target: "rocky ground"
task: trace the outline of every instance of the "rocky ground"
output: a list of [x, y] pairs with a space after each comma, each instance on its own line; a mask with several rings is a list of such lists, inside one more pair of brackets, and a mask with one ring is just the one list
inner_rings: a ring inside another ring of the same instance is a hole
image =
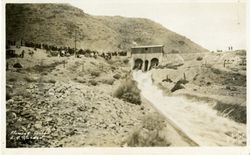
[[[44, 83], [41, 85], [33, 83], [26, 85], [23, 83], [14, 84], [16, 88], [24, 85], [27, 96], [21, 95], [13, 95], [12, 99], [7, 101], [7, 128], [9, 131], [26, 132], [37, 132], [45, 133], [40, 141], [34, 145], [38, 147], [45, 146], [49, 147], [68, 146], [116, 146], [121, 144], [121, 143], [135, 125], [139, 123], [139, 118], [149, 112], [149, 109], [142, 106], [131, 105], [104, 93], [97, 88], [93, 88], [72, 82], [65, 83], [59, 82], [54, 83]], [[34, 136], [39, 136], [34, 133], [30, 133]], [[131, 117], [131, 114], [138, 116], [136, 117]]]
[[[127, 70], [126, 65], [122, 68], [113, 67], [102, 59], [87, 58], [83, 57], [78, 59], [73, 57], [67, 58], [47, 57], [44, 51], [37, 50], [32, 58], [27, 55], [23, 58], [12, 58], [7, 60], [9, 67], [6, 76], [7, 101], [6, 105], [7, 117], [7, 147], [59, 147], [72, 146], [76, 147], [81, 146], [119, 146], [123, 145], [130, 133], [136, 125], [140, 123], [140, 118], [154, 110], [147, 104], [135, 105], [113, 97], [112, 93], [121, 82], [120, 78], [124, 78], [126, 72], [121, 75], [122, 70]], [[16, 63], [20, 63], [23, 68], [17, 68], [11, 67]], [[118, 74], [113, 78], [114, 74]]]
[[[161, 122], [157, 125], [162, 126], [157, 130], [145, 124], [151, 124], [144, 120], [149, 117], [154, 113], [152, 117], [159, 118], [159, 116], [149, 103], [143, 101], [140, 105], [133, 104], [118, 98], [114, 97], [114, 93], [126, 78], [130, 78], [129, 67], [127, 58], [113, 58], [109, 62], [100, 57], [96, 59], [82, 56], [81, 58], [69, 57], [51, 57], [43, 50], [36, 49], [34, 56], [26, 55], [22, 58], [13, 58], [7, 59], [9, 69], [6, 72], [6, 127], [7, 133], [6, 135], [7, 147], [72, 147], [95, 146], [183, 146], [190, 145], [170, 126], [167, 127], [167, 122]], [[19, 49], [13, 48], [20, 53], [23, 49], [29, 51], [34, 49], [23, 47]], [[158, 130], [162, 130], [163, 135], [162, 133], [159, 138]], [[170, 141], [165, 141], [167, 136]]]

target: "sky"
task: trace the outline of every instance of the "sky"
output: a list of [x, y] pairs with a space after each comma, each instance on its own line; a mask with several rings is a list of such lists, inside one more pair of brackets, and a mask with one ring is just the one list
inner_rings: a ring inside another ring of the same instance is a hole
[[195, 42], [211, 51], [216, 50], [227, 50], [229, 45], [236, 49], [246, 49], [246, 6], [243, 0], [237, 0], [221, 1], [216, 3], [206, 2], [180, 2], [175, 3], [161, 0], [150, 0], [146, 1], [138, 0], [121, 0], [117, 1], [113, 0], [106, 1], [98, 0], [85, 0], [81, 2], [71, 2], [70, 4], [81, 9], [86, 13], [93, 15], [119, 16], [148, 18], [159, 23], [170, 30], [185, 36]]

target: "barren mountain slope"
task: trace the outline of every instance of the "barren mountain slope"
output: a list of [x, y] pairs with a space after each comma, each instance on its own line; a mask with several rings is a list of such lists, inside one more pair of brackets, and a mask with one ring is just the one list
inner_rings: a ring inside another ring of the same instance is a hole
[[31, 41], [35, 43], [44, 43], [59, 46], [69, 46], [74, 47], [75, 34], [77, 34], [77, 48], [87, 48], [106, 52], [112, 50], [127, 50], [137, 42], [137, 45], [156, 44], [161, 44], [165, 45], [165, 52], [178, 52], [182, 53], [193, 52], [203, 52], [207, 50], [196, 44], [187, 38], [169, 30], [159, 24], [148, 19], [140, 18], [128, 18], [117, 16], [112, 17], [108, 16], [93, 16], [86, 13], [79, 9], [67, 4], [38, 4], [34, 5], [30, 4], [6, 4], [6, 34], [7, 40], [13, 40], [17, 41], [22, 39], [26, 41]]

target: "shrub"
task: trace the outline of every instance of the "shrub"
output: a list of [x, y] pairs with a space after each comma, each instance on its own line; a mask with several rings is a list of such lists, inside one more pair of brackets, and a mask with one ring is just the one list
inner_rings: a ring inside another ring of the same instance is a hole
[[20, 63], [16, 63], [12, 66], [15, 68], [23, 68], [23, 67]]
[[113, 77], [113, 78], [118, 79], [122, 78], [121, 77], [121, 75], [119, 74], [115, 74]]
[[168, 141], [164, 133], [167, 132], [165, 127], [166, 127], [164, 120], [159, 114], [151, 114], [149, 115], [144, 117], [142, 121], [142, 125], [137, 130], [133, 131], [132, 135], [128, 138], [127, 142], [128, 146], [132, 146], [133, 147], [138, 146], [142, 147], [157, 146], [170, 146], [171, 143]]
[[10, 82], [16, 82], [18, 80], [15, 78], [11, 78], [7, 80]]
[[184, 45], [185, 43], [185, 42], [181, 40], [177, 42], [181, 45]]
[[24, 98], [29, 98], [33, 95], [25, 89], [15, 89], [17, 90], [13, 91], [12, 96], [22, 96]]
[[153, 130], [155, 129], [160, 130], [164, 128], [165, 126], [165, 122], [164, 118], [160, 115], [156, 113], [152, 113], [148, 115], [143, 117], [142, 122], [143, 128], [145, 128], [149, 130]]
[[48, 80], [48, 83], [53, 83], [53, 84], [57, 82], [55, 81], [57, 80], [52, 79]]
[[77, 77], [79, 78], [74, 78], [74, 80], [80, 83], [86, 83], [86, 80], [82, 78], [81, 78]]
[[199, 56], [199, 58], [198, 56], [196, 60], [199, 61], [203, 60], [203, 58]]
[[115, 80], [112, 78], [106, 78], [108, 79], [103, 79], [101, 82], [105, 84], [113, 85], [113, 84]]
[[94, 86], [96, 86], [98, 84], [97, 81], [93, 80], [90, 80], [89, 83]]
[[136, 82], [135, 81], [130, 79], [126, 79], [115, 91], [113, 95], [118, 98], [131, 103], [136, 104], [141, 104], [140, 91], [136, 86]]
[[98, 77], [100, 74], [100, 72], [99, 71], [93, 71], [90, 73], [91, 75], [92, 76]]
[[124, 59], [123, 62], [124, 64], [128, 64], [129, 60], [130, 59]]
[[23, 78], [28, 82], [37, 82], [38, 80], [36, 78], [28, 77], [29, 76]]
[[6, 91], [6, 100], [12, 99], [11, 98], [11, 96], [9, 91]]
[[113, 65], [117, 62], [114, 60], [110, 59], [105, 61], [107, 62], [107, 63], [111, 65]]
[[213, 68], [211, 68], [212, 72], [216, 74], [221, 74], [222, 73], [219, 69]]
[[209, 86], [211, 85], [211, 82], [207, 82], [206, 85]]
[[231, 91], [237, 91], [237, 88], [232, 86], [226, 86], [226, 90], [227, 89]]
[[57, 51], [50, 51], [50, 56], [58, 56], [59, 52]]
[[246, 71], [246, 67], [241, 67], [241, 71], [242, 70]]
[[141, 103], [140, 96], [139, 95], [135, 95], [131, 92], [125, 92], [125, 94], [124, 92], [120, 98], [131, 103], [138, 104], [140, 105]]
[[48, 75], [48, 73], [46, 72], [42, 72], [41, 75]]

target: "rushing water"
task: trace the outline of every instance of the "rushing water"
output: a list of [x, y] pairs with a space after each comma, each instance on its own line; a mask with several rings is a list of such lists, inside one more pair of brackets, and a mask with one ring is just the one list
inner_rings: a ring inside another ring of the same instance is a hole
[[141, 91], [141, 95], [152, 103], [154, 107], [164, 115], [175, 122], [178, 126], [184, 130], [187, 134], [201, 146], [234, 146], [245, 145], [246, 139], [246, 125], [242, 124], [221, 116], [216, 113], [218, 112], [210, 106], [204, 102], [195, 102], [187, 99], [183, 97], [169, 96], [164, 95], [162, 91], [152, 83], [151, 74], [152, 73], [148, 72], [144, 73], [140, 71], [133, 71], [133, 78], [138, 82], [138, 87]]

